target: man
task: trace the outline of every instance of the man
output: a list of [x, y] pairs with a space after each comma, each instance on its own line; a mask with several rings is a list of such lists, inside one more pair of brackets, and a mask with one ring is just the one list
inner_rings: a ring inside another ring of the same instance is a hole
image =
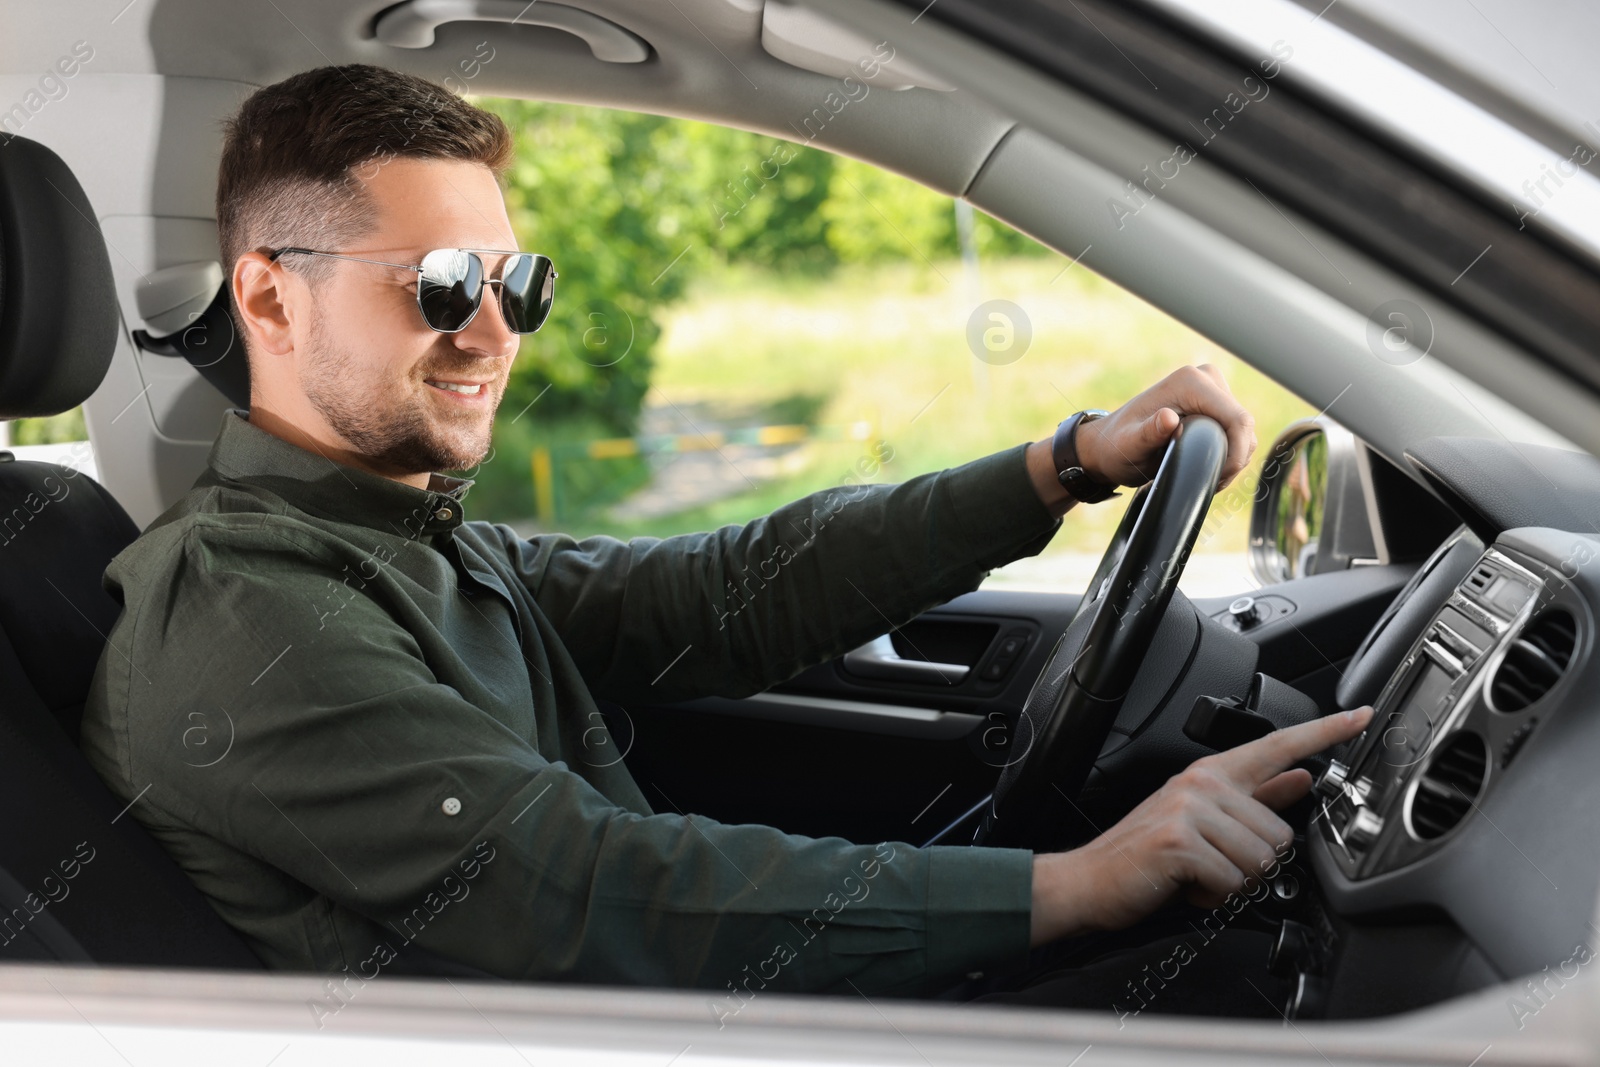
[[[1020, 963], [1032, 944], [1131, 924], [1180, 891], [1208, 901], [1238, 889], [1293, 837], [1275, 810], [1305, 794], [1310, 777], [1292, 763], [1361, 729], [1363, 716], [1335, 716], [1196, 764], [1097, 841], [1067, 854], [1034, 856], [1024, 850], [857, 845], [655, 811], [621, 762], [583, 758], [600, 720], [594, 701], [754, 694], [977, 585], [991, 567], [1041, 550], [1071, 507], [1046, 438], [934, 475], [798, 501], [744, 527], [664, 540], [518, 538], [507, 526], [463, 520], [464, 480], [439, 474], [481, 462], [519, 340], [547, 311], [549, 263], [518, 252], [496, 179], [513, 151], [504, 124], [430, 83], [370, 66], [302, 73], [252, 95], [226, 132], [217, 203], [220, 241], [251, 372], [251, 409], [230, 411], [197, 485], [109, 566], [106, 585], [125, 605], [93, 684], [82, 741], [97, 769], [269, 966], [324, 971], [351, 983], [401, 971], [733, 989], [759, 970], [762, 989], [933, 993], [982, 968]], [[1251, 420], [1213, 369], [1184, 368], [1101, 420], [1081, 421], [1073, 443], [1087, 476], [1106, 484], [1142, 482], [1185, 412], [1205, 412], [1228, 428], [1227, 483], [1256, 446]], [[793, 555], [732, 626], [718, 614], [730, 577], [788, 544]], [[797, 537], [820, 510], [827, 529]]]

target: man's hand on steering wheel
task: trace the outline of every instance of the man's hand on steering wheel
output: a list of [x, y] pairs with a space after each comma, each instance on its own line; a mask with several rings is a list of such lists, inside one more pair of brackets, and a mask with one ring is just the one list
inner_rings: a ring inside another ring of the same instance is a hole
[[1274, 813], [1304, 796], [1312, 785], [1310, 772], [1293, 766], [1301, 760], [1358, 734], [1372, 717], [1371, 705], [1276, 731], [1251, 743], [1200, 759], [1175, 776], [1109, 830], [1083, 846], [1067, 852], [1034, 857], [1032, 944], [1037, 945], [1076, 933], [1126, 928], [1155, 911], [1182, 889], [1192, 903], [1214, 907], [1272, 866], [1293, 838], [1292, 828]]
[[[1138, 486], [1152, 479], [1167, 445], [1184, 415], [1203, 414], [1215, 419], [1227, 433], [1229, 445], [1216, 489], [1221, 490], [1244, 469], [1257, 445], [1253, 417], [1232, 394], [1219, 369], [1209, 364], [1179, 368], [1105, 417], [1084, 422], [1076, 430], [1077, 455], [1087, 474], [1105, 484]], [[1054, 514], [1063, 514], [1074, 501], [1057, 479], [1051, 452], [1051, 438], [1032, 443], [1028, 450], [1028, 469], [1041, 498]]]

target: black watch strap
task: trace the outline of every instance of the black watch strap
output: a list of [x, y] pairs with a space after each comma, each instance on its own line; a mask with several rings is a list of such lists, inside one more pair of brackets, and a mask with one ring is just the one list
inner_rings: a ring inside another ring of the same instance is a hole
[[1075, 436], [1078, 426], [1083, 422], [1107, 416], [1108, 412], [1098, 409], [1088, 409], [1074, 414], [1059, 424], [1053, 440], [1052, 451], [1054, 464], [1059, 482], [1075, 500], [1085, 503], [1095, 503], [1121, 495], [1115, 491], [1116, 486], [1105, 483], [1089, 475], [1080, 462], [1075, 445]]

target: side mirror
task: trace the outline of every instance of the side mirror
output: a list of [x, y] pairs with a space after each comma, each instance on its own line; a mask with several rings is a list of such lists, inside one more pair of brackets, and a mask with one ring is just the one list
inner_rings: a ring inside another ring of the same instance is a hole
[[1377, 562], [1362, 479], [1357, 444], [1351, 434], [1328, 418], [1320, 417], [1291, 424], [1278, 436], [1263, 465], [1251, 516], [1248, 553], [1251, 573], [1263, 585], [1347, 568], [1357, 562]]

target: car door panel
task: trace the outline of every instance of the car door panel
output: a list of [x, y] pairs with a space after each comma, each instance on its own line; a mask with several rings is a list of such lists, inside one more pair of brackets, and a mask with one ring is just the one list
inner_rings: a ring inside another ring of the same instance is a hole
[[631, 769], [652, 803], [667, 811], [673, 806], [728, 822], [759, 822], [807, 835], [837, 834], [863, 843], [895, 839], [922, 842], [988, 795], [1004, 761], [1011, 716], [1020, 707], [1055, 641], [1077, 608], [1078, 595], [979, 590], [926, 613], [890, 637], [893, 654], [904, 665], [942, 663], [961, 671], [895, 673], [893, 659], [868, 666], [848, 655], [811, 668], [773, 690], [744, 700], [704, 699], [667, 705], [607, 709]]
[[[864, 843], [893, 839], [922, 843], [986, 798], [1007, 758], [1012, 724], [1081, 600], [1080, 595], [981, 589], [931, 610], [881, 642], [875, 658], [852, 653], [809, 669], [779, 687], [743, 700], [708, 698], [672, 704], [607, 707], [605, 711], [633, 773], [657, 810], [691, 811], [725, 822], [757, 822], [808, 835], [836, 835]], [[1269, 593], [1290, 605], [1247, 634], [1261, 645], [1260, 670], [1302, 687], [1330, 711], [1340, 671], [1376, 619], [1416, 568], [1414, 564], [1361, 567], [1279, 583]], [[1196, 609], [1219, 619], [1227, 617], [1230, 597], [1193, 600]], [[915, 669], [941, 663], [943, 670]]]

